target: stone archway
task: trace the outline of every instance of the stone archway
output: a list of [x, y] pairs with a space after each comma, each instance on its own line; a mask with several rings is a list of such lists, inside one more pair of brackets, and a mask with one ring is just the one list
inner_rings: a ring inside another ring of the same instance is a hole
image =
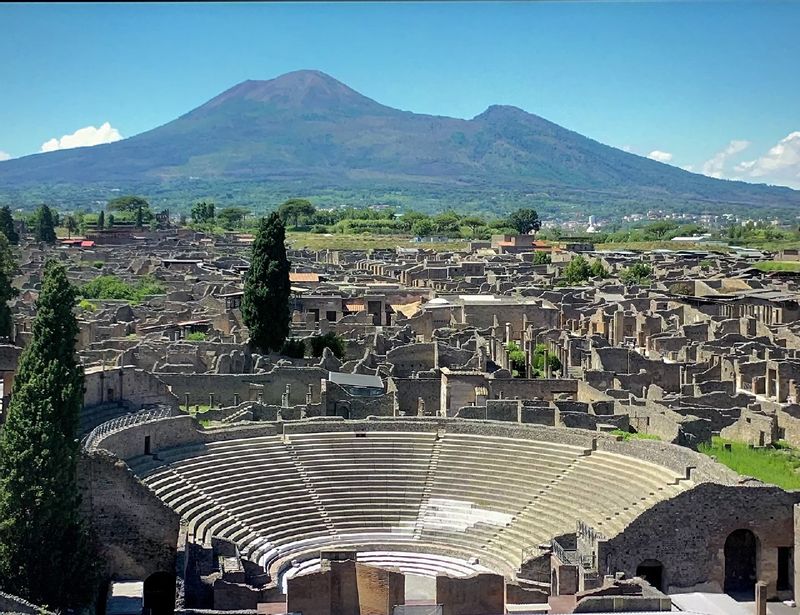
[[636, 572], [636, 576], [640, 577], [647, 581], [651, 586], [660, 591], [664, 591], [665, 587], [664, 578], [664, 569], [663, 565], [660, 561], [653, 559], [646, 559], [637, 566]]
[[176, 580], [175, 574], [164, 572], [156, 572], [148, 577], [144, 582], [143, 595], [143, 615], [173, 615], [175, 604]]
[[757, 566], [759, 546], [758, 539], [752, 531], [745, 529], [740, 529], [733, 532], [727, 537], [724, 548], [725, 566], [724, 591], [730, 594], [748, 596], [754, 594], [755, 586], [757, 579]]

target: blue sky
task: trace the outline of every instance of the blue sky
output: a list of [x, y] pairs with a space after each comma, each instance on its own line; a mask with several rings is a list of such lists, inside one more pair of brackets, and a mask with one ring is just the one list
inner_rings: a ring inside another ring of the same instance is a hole
[[512, 104], [605, 143], [708, 174], [800, 186], [800, 2], [713, 2], [415, 3], [75, 5], [0, 5], [0, 153], [13, 157], [58, 148], [130, 136], [165, 123], [244, 79], [267, 79], [295, 69], [319, 68], [383, 104], [419, 112], [472, 118], [491, 104]]

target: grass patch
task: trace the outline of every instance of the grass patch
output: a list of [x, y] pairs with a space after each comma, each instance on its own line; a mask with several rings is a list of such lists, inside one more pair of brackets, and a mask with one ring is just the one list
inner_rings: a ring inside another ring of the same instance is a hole
[[622, 437], [625, 441], [633, 439], [638, 440], [653, 440], [660, 441], [660, 437], [656, 435], [652, 434], [642, 433], [635, 433], [624, 431], [619, 429], [615, 429], [608, 433], [613, 435]]
[[185, 336], [185, 341], [206, 341], [207, 337], [205, 333], [201, 332], [194, 332]]
[[[207, 404], [190, 404], [189, 409], [189, 415], [195, 416], [207, 412], [212, 408]], [[185, 410], [186, 408], [185, 404], [181, 404], [181, 408]]]
[[[702, 453], [715, 457], [718, 461], [740, 474], [756, 478], [766, 483], [773, 484], [788, 490], [800, 489], [800, 475], [797, 470], [800, 466], [800, 451], [789, 446], [784, 442], [777, 442], [773, 447], [757, 448], [751, 448], [745, 443], [726, 440], [715, 435], [710, 444], [703, 444], [697, 449]], [[726, 444], [730, 445], [730, 451], [725, 448]]]
[[450, 241], [438, 243], [417, 243], [411, 241], [412, 237], [400, 235], [352, 234], [335, 233], [330, 235], [305, 232], [286, 232], [288, 242], [296, 249], [306, 248], [313, 250], [335, 249], [348, 250], [391, 249], [399, 247], [410, 248], [430, 249], [440, 251], [465, 250], [468, 246], [468, 241], [456, 239]]
[[800, 272], [800, 262], [788, 261], [762, 261], [754, 264], [754, 268], [764, 272], [786, 271], [791, 272]]

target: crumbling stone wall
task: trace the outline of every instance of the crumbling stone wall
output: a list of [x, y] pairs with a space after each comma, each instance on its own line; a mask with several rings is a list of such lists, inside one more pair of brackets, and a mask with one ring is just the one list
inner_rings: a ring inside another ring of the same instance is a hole
[[724, 586], [725, 570], [724, 548], [727, 537], [737, 529], [750, 529], [758, 540], [757, 568], [759, 580], [767, 582], [769, 597], [777, 597], [777, 547], [794, 547], [794, 505], [800, 501], [800, 493], [790, 493], [771, 486], [738, 486], [704, 483], [671, 499], [660, 502], [633, 521], [626, 530], [614, 538], [599, 544], [598, 559], [601, 574], [613, 574], [619, 570], [634, 577], [638, 565], [649, 559], [657, 560], [664, 565], [664, 586], [671, 591], [685, 591], [700, 590], [721, 592]]
[[97, 540], [100, 551], [99, 559], [105, 576], [117, 579], [144, 579], [156, 572], [173, 572], [175, 568], [176, 548], [179, 530], [179, 516], [162, 502], [134, 476], [126, 464], [102, 450], [80, 456], [78, 468], [79, 485], [82, 497], [81, 512], [89, 524]]

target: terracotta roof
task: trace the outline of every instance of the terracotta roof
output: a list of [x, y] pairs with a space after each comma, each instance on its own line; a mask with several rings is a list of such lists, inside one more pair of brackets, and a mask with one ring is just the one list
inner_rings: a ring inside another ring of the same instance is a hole
[[318, 282], [320, 281], [318, 273], [308, 272], [290, 272], [289, 276], [290, 282]]
[[346, 302], [344, 305], [346, 311], [353, 312], [364, 311], [366, 308], [364, 303], [352, 302]]

